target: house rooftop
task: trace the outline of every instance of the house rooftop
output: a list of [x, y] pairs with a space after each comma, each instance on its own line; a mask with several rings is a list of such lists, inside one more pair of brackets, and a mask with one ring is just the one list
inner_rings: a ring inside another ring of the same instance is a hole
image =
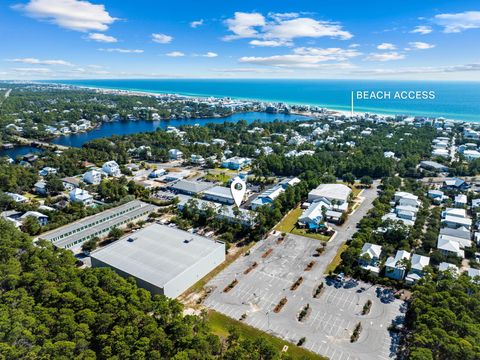
[[424, 267], [429, 265], [430, 259], [430, 257], [423, 256], [418, 254], [413, 254], [412, 258], [411, 259], [411, 268], [415, 270], [422, 271]]
[[361, 255], [362, 256], [366, 254], [368, 254], [372, 259], [375, 258], [379, 258], [381, 254], [382, 248], [380, 245], [368, 243], [365, 243], [362, 248]]

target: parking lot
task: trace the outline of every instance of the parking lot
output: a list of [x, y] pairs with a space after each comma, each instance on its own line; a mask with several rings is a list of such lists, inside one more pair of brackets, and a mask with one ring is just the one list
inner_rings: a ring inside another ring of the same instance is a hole
[[[257, 244], [252, 248], [249, 255], [240, 258], [214, 278], [206, 285], [213, 290], [204, 302], [204, 305], [237, 320], [244, 316], [245, 323], [294, 343], [303, 337], [307, 338], [303, 347], [334, 360], [365, 359], [389, 359], [394, 357], [394, 341], [389, 333], [388, 328], [392, 320], [401, 314], [401, 301], [394, 299], [389, 291], [372, 285], [353, 281], [336, 282], [325, 279], [319, 257], [313, 256], [321, 245], [317, 240], [295, 236], [287, 236], [283, 242], [277, 243], [277, 237], [272, 237]], [[350, 343], [350, 337], [355, 327], [361, 321], [362, 329], [358, 342]], [[366, 315], [361, 315], [363, 306], [370, 298], [372, 302], [371, 311]], [[298, 320], [299, 314], [308, 303], [309, 309], [303, 321]], [[324, 285], [317, 299], [312, 296], [322, 281]], [[285, 297], [286, 302], [279, 312], [275, 312], [274, 308]], [[292, 285], [302, 276], [302, 282], [295, 290], [291, 290]], [[313, 261], [317, 261], [310, 270], [306, 271], [307, 265]], [[234, 280], [238, 280], [229, 291], [224, 291]]]

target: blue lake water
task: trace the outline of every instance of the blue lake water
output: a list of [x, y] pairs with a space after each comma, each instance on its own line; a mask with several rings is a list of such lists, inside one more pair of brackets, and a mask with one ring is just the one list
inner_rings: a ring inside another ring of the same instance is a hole
[[10, 149], [0, 149], [0, 156], [6, 156], [10, 157], [14, 159], [19, 156], [23, 156], [29, 153], [33, 153], [40, 152], [43, 150], [38, 148], [30, 146], [20, 146]]
[[[80, 147], [85, 143], [91, 140], [104, 137], [109, 137], [113, 135], [125, 135], [137, 133], [154, 131], [158, 128], [165, 128], [172, 126], [192, 125], [197, 124], [201, 126], [212, 123], [237, 122], [244, 119], [249, 124], [256, 121], [263, 122], [272, 122], [276, 120], [283, 121], [295, 121], [308, 119], [308, 117], [300, 115], [276, 114], [269, 114], [261, 112], [249, 112], [245, 113], [237, 113], [227, 117], [221, 118], [185, 119], [150, 121], [145, 120], [131, 121], [120, 121], [103, 123], [97, 128], [88, 132], [57, 137], [50, 142], [65, 146]], [[9, 156], [13, 158], [24, 155], [30, 152], [40, 151], [40, 149], [28, 146], [20, 146], [13, 149], [4, 150], [0, 149], [0, 156]]]
[[256, 99], [266, 101], [278, 101], [294, 104], [307, 104], [321, 106], [339, 110], [350, 110], [351, 92], [364, 90], [369, 91], [407, 91], [411, 90], [434, 91], [436, 96], [434, 100], [355, 100], [355, 111], [385, 114], [401, 114], [437, 117], [441, 116], [451, 119], [470, 121], [480, 121], [480, 82], [432, 81], [334, 80], [305, 80], [293, 79], [289, 80], [273, 79], [266, 80], [246, 79], [133, 79], [110, 80], [57, 80], [53, 82], [81, 86], [150, 92], [155, 93], [173, 93], [187, 95], [226, 97], [242, 99]]

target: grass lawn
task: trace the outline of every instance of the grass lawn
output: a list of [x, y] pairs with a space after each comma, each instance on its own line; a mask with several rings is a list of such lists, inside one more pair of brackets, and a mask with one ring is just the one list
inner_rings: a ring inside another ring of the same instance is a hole
[[274, 229], [278, 231], [284, 232], [288, 232], [288, 233], [292, 232], [295, 228], [296, 223], [298, 219], [302, 213], [302, 208], [298, 207], [289, 212], [275, 227]]
[[327, 241], [331, 238], [325, 235], [314, 233], [310, 233], [305, 230], [307, 229], [297, 228], [295, 225], [303, 210], [299, 206], [291, 211], [276, 225], [274, 229], [281, 232], [291, 233], [293, 234], [311, 238], [322, 241]]
[[341, 262], [341, 255], [348, 247], [348, 245], [344, 244], [342, 244], [337, 252], [337, 253], [331, 262], [327, 267], [325, 273], [328, 274], [329, 274], [331, 270], [333, 272]]
[[205, 179], [209, 181], [218, 182], [225, 184], [231, 179], [231, 175], [230, 175], [226, 172], [222, 172], [220, 173], [208, 173], [205, 175]]
[[213, 333], [223, 338], [228, 337], [228, 329], [231, 327], [236, 327], [245, 338], [255, 339], [261, 337], [277, 348], [280, 353], [286, 344], [288, 348], [287, 352], [293, 359], [322, 360], [326, 360], [327, 358], [313, 353], [307, 350], [288, 342], [259, 330], [236, 320], [234, 320], [220, 313], [210, 310], [208, 317], [208, 323]]
[[296, 228], [291, 231], [292, 235], [293, 234], [302, 236], [314, 239], [321, 241], [329, 241], [330, 237], [331, 236], [328, 236], [316, 233], [309, 233], [306, 229]]

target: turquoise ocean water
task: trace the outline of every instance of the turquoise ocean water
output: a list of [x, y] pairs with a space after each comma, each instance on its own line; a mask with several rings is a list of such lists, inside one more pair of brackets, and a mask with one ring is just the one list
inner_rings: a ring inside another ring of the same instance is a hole
[[225, 97], [285, 102], [292, 104], [305, 104], [321, 106], [337, 110], [350, 110], [351, 91], [390, 91], [392, 95], [396, 91], [435, 91], [435, 100], [355, 100], [355, 111], [385, 114], [403, 114], [410, 115], [443, 117], [451, 119], [475, 122], [480, 122], [480, 82], [422, 81], [387, 81], [365, 80], [295, 80], [215, 79], [148, 79], [137, 80], [127, 79], [125, 80], [57, 80], [52, 82], [82, 86], [115, 89], [142, 91], [157, 93], [173, 93], [187, 95]]

